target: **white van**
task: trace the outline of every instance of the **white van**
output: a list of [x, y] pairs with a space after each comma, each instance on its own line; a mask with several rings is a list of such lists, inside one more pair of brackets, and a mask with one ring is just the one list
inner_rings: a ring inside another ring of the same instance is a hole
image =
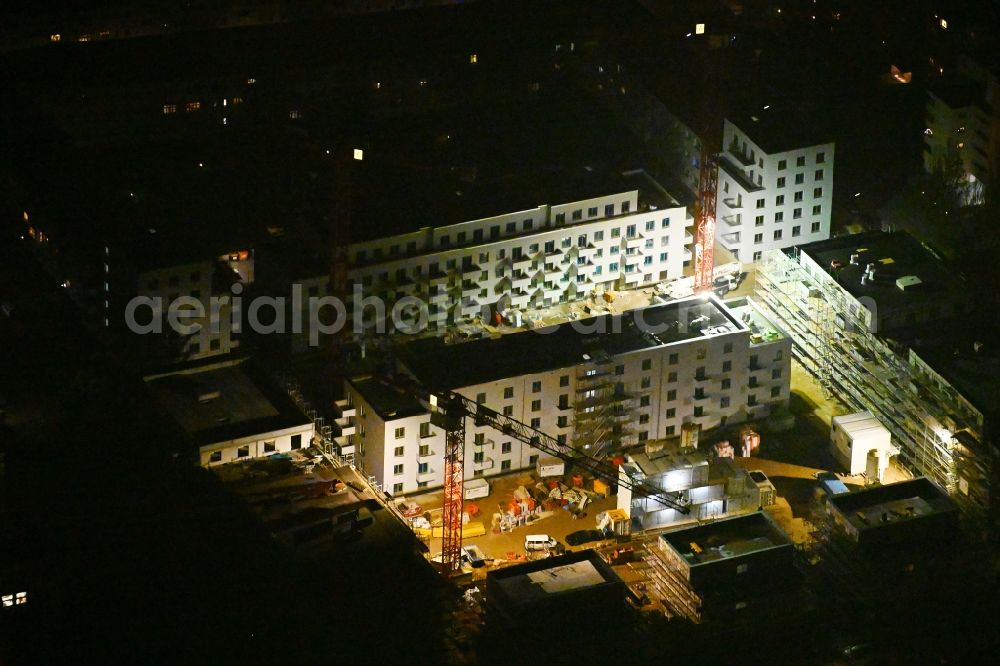
[[557, 544], [556, 540], [545, 534], [540, 534], [536, 535], [527, 535], [525, 538], [525, 551], [537, 551], [555, 548]]

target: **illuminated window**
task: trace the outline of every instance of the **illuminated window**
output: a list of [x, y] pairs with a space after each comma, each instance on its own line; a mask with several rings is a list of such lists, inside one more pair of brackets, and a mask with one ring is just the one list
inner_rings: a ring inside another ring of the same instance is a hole
[[477, 54], [473, 53], [474, 54], [470, 54], [469, 59], [470, 64], [475, 64], [479, 61], [478, 60]]
[[176, 104], [164, 104], [163, 107], [163, 114], [172, 114], [176, 113], [177, 109]]
[[300, 119], [301, 117], [301, 113], [298, 109], [294, 109], [289, 111], [289, 118], [292, 119]]
[[57, 33], [50, 35], [50, 41], [53, 42], [59, 42], [61, 39], [61, 34]]
[[232, 104], [235, 105], [241, 104], [243, 102], [243, 98], [241, 97], [236, 97], [232, 98]]
[[256, 83], [256, 79], [254, 78], [249, 78], [245, 81], [248, 85], [252, 85]]
[[186, 103], [185, 108], [186, 112], [198, 111], [201, 107], [200, 102], [196, 101], [190, 101]]

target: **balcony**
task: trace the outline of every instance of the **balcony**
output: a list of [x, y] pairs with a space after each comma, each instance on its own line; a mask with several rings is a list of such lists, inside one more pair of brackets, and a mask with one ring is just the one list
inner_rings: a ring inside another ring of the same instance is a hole
[[514, 258], [512, 262], [513, 267], [518, 268], [524, 269], [532, 263], [532, 257], [525, 255], [520, 256], [522, 257]]
[[348, 418], [356, 416], [356, 408], [345, 399], [341, 399], [334, 402], [342, 417]]
[[641, 284], [643, 280], [643, 272], [636, 270], [626, 273], [625, 280], [626, 284]]
[[522, 273], [520, 274], [515, 274], [511, 280], [511, 284], [514, 289], [528, 289], [532, 282], [532, 277], [526, 274]]
[[545, 266], [558, 266], [562, 264], [565, 258], [565, 255], [562, 250], [557, 249], [545, 254], [544, 261]]
[[492, 458], [488, 457], [484, 457], [484, 459], [480, 461], [473, 461], [473, 470], [488, 470], [494, 468], [495, 462]]
[[355, 442], [353, 436], [339, 436], [334, 438], [334, 443], [337, 447], [338, 455], [342, 456], [353, 455], [357, 453]]
[[626, 239], [626, 249], [637, 249], [641, 247], [645, 244], [645, 239], [640, 235], [639, 235]]
[[731, 214], [722, 216], [721, 220], [726, 224], [733, 227], [737, 227], [742, 225], [742, 220], [740, 214]]
[[735, 144], [727, 151], [729, 156], [734, 160], [737, 161], [745, 167], [749, 167], [754, 166], [754, 162], [749, 155], [745, 154], [738, 150], [736, 150]]
[[476, 300], [469, 298], [465, 298], [463, 297], [460, 303], [460, 311], [463, 316], [469, 317], [479, 313], [481, 308], [480, 304]]
[[742, 198], [738, 197], [727, 197], [722, 199], [723, 204], [727, 207], [732, 210], [738, 210], [744, 208]]
[[729, 159], [725, 156], [721, 156], [718, 161], [719, 168], [741, 189], [745, 192], [750, 193], [762, 191], [764, 188], [751, 180], [741, 167]]
[[356, 434], [356, 426], [353, 420], [353, 417], [341, 417], [334, 420], [338, 428], [340, 436], [348, 436]]

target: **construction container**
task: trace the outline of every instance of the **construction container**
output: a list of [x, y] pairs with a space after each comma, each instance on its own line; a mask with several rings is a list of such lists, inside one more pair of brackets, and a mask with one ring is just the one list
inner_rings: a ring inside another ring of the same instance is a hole
[[463, 494], [465, 499], [477, 499], [489, 496], [490, 492], [490, 487], [489, 483], [486, 479], [478, 478], [466, 480], [463, 484]]
[[562, 476], [565, 472], [565, 462], [557, 458], [540, 458], [537, 463], [537, 471], [539, 476], [543, 478], [558, 476]]
[[574, 474], [572, 477], [572, 487], [583, 487], [584, 480], [582, 474]]
[[595, 478], [593, 482], [593, 488], [594, 492], [605, 496], [609, 496], [609, 485], [604, 481]]

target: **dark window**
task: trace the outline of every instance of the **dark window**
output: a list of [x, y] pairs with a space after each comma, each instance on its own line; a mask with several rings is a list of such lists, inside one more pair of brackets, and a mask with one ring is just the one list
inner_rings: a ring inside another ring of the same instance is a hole
[[302, 445], [302, 434], [296, 434], [291, 436], [291, 449], [296, 450], [301, 449]]

